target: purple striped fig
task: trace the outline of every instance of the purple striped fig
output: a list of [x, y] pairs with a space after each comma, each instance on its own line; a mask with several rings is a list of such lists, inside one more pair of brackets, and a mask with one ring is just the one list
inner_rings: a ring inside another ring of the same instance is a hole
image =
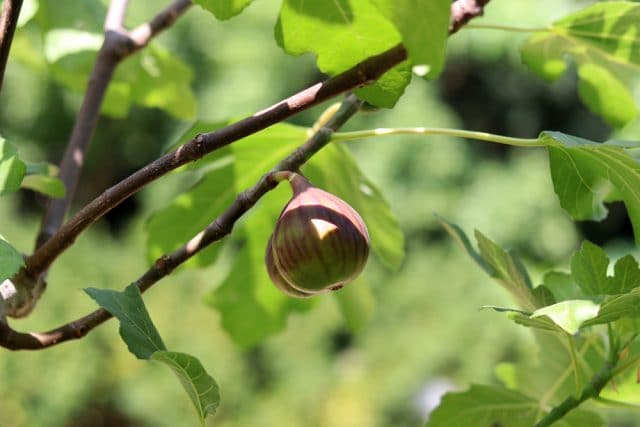
[[313, 186], [299, 174], [292, 173], [287, 175], [293, 190], [293, 196], [282, 212], [267, 246], [265, 259], [269, 276], [276, 286], [287, 295], [302, 298], [330, 290], [336, 290], [357, 277], [366, 264], [370, 247], [370, 240], [366, 226], [358, 213], [343, 200], [327, 192]]

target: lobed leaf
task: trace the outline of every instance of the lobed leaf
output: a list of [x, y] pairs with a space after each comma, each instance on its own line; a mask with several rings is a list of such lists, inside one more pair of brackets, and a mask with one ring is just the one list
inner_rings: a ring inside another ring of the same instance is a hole
[[543, 132], [540, 136], [540, 141], [547, 147], [549, 155], [551, 175], [555, 191], [563, 208], [576, 220], [601, 220], [607, 214], [603, 202], [615, 199], [624, 201], [633, 226], [636, 242], [640, 245], [640, 164], [621, 147], [635, 144], [618, 141], [598, 143], [556, 132]]
[[448, 32], [451, 4], [450, 0], [372, 0], [373, 4], [377, 6], [384, 16], [393, 23], [402, 36], [402, 41], [408, 52], [408, 56], [415, 72], [430, 79], [435, 78], [440, 74], [444, 65], [446, 44], [448, 37]]
[[[312, 53], [316, 55], [318, 68], [323, 72], [332, 75], [345, 71], [367, 58], [384, 52], [402, 41], [401, 35], [393, 24], [368, 0], [345, 0], [323, 1], [283, 0], [275, 32], [277, 42], [288, 54], [297, 55]], [[389, 107], [393, 106], [410, 80], [407, 65], [390, 71], [371, 87], [356, 92], [365, 100], [375, 105]]]
[[552, 81], [560, 77], [567, 69], [566, 56], [570, 56], [576, 64], [579, 80], [579, 94], [584, 103], [594, 112], [602, 116], [611, 126], [622, 126], [637, 116], [637, 109], [633, 96], [633, 84], [640, 68], [640, 58], [637, 54], [637, 47], [640, 40], [636, 30], [637, 22], [640, 15], [640, 5], [630, 2], [614, 1], [595, 4], [555, 22], [545, 31], [539, 32], [530, 37], [521, 49], [522, 60], [530, 69], [546, 79]]

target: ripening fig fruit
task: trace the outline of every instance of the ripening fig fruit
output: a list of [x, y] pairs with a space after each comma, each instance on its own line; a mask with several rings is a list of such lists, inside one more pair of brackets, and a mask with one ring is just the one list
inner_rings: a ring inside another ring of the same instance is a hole
[[358, 213], [343, 200], [310, 184], [304, 177], [295, 173], [285, 173], [293, 189], [293, 196], [282, 212], [267, 246], [265, 259], [268, 273], [275, 285], [287, 295], [302, 298], [330, 290], [336, 290], [357, 277], [366, 264], [370, 247], [370, 240], [366, 226]]

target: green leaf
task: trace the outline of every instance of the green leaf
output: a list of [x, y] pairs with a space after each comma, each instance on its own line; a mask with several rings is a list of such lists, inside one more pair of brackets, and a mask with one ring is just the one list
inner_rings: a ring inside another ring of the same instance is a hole
[[24, 259], [20, 252], [18, 251], [0, 235], [0, 284], [5, 280], [14, 276], [24, 264]]
[[18, 190], [25, 174], [26, 170], [25, 163], [20, 160], [17, 153], [17, 150], [8, 142], [4, 138], [0, 137], [0, 196], [14, 192]]
[[522, 60], [529, 68], [546, 79], [552, 81], [560, 77], [567, 69], [565, 58], [570, 55], [576, 65], [579, 78], [579, 93], [582, 100], [592, 111], [603, 116], [606, 121], [614, 126], [621, 126], [632, 120], [637, 114], [637, 108], [633, 98], [632, 83], [640, 68], [640, 58], [636, 53], [640, 39], [636, 31], [637, 22], [640, 15], [640, 5], [619, 1], [598, 3], [568, 16], [552, 24], [548, 30], [536, 33], [528, 39], [522, 48]]
[[476, 230], [475, 235], [477, 241], [480, 254], [486, 263], [490, 265], [494, 272], [492, 276], [495, 279], [507, 290], [514, 296], [522, 308], [526, 310], [532, 310], [540, 305], [532, 291], [533, 288], [528, 273], [517, 256], [512, 251], [506, 251], [494, 242], [489, 239], [480, 232]]
[[29, 22], [35, 15], [38, 9], [38, 0], [24, 0], [22, 6], [20, 10], [20, 14], [18, 19], [17, 26], [19, 28], [23, 26]]
[[139, 289], [132, 283], [122, 292], [106, 289], [86, 288], [85, 292], [101, 306], [120, 321], [120, 335], [129, 348], [130, 352], [140, 359], [149, 359], [153, 353], [159, 350], [167, 350], [149, 315]]
[[102, 29], [107, 11], [107, 9], [103, 1], [99, 0], [66, 0], [64, 9], [60, 7], [60, 3], [56, 0], [39, 0], [39, 7], [36, 16], [38, 22], [41, 27], [46, 30], [57, 28], [67, 28], [71, 26], [78, 30], [99, 33]]
[[68, 28], [62, 29], [55, 29], [48, 32], [45, 37], [44, 42], [44, 54], [48, 62], [53, 63], [68, 55], [70, 55], [85, 51], [94, 52], [98, 51], [103, 41], [104, 36], [100, 33], [91, 33], [84, 31]]
[[218, 288], [207, 296], [206, 302], [220, 312], [222, 317], [222, 325], [236, 343], [243, 348], [250, 348], [269, 336], [283, 330], [286, 326], [288, 315], [293, 312], [307, 310], [321, 297], [303, 300], [291, 298], [282, 293], [272, 284], [266, 271], [264, 259], [267, 242], [282, 208], [290, 195], [291, 190], [284, 185], [280, 185], [260, 201], [258, 206], [247, 219], [242, 228], [234, 233], [234, 239], [242, 241], [242, 247], [236, 255], [229, 274]]
[[618, 260], [614, 266], [614, 276], [611, 282], [612, 284], [609, 289], [611, 294], [628, 292], [634, 288], [640, 286], [640, 269], [636, 260], [632, 255], [628, 254]]
[[[401, 42], [401, 35], [390, 21], [384, 17], [380, 10], [367, 0], [337, 0], [324, 2], [320, 1], [283, 0], [275, 32], [277, 43], [288, 53], [294, 55], [312, 53], [316, 54], [318, 69], [330, 75], [335, 75], [352, 67], [367, 58], [383, 52]], [[388, 73], [371, 87], [357, 92], [369, 102], [379, 106], [392, 106], [402, 93], [410, 78], [407, 65]]]
[[220, 398], [218, 386], [216, 382], [206, 371], [198, 359], [190, 355], [182, 353], [165, 351], [156, 351], [150, 356], [151, 360], [155, 360], [165, 364], [171, 368], [178, 378], [193, 403], [202, 425], [207, 416], [214, 414], [218, 407], [220, 402]]
[[539, 140], [547, 146], [554, 189], [559, 198], [561, 206], [576, 220], [601, 220], [606, 214], [603, 200], [611, 200], [611, 185], [615, 189], [619, 199], [624, 201], [633, 226], [636, 242], [640, 245], [640, 165], [621, 146], [621, 141], [597, 143], [556, 132], [542, 132]]
[[580, 250], [574, 253], [571, 259], [571, 269], [573, 277], [576, 282], [587, 296], [591, 296], [607, 294], [609, 287], [609, 279], [607, 276], [607, 268], [609, 263], [609, 259], [603, 249], [596, 245], [590, 242], [585, 240], [582, 245]]
[[[179, 195], [164, 209], [155, 213], [147, 219], [144, 227], [147, 237], [147, 256], [151, 262], [162, 255], [173, 251], [187, 242], [202, 230], [227, 208], [236, 196], [235, 181], [233, 166], [230, 162], [220, 163], [206, 172], [193, 188]], [[216, 258], [219, 252], [220, 244], [214, 244], [192, 257], [185, 265], [198, 267], [211, 264]], [[217, 153], [221, 156], [230, 152], [229, 148], [224, 148]]]
[[530, 427], [534, 425], [540, 410], [538, 402], [531, 398], [516, 391], [497, 386], [487, 385], [472, 385], [469, 390], [461, 392], [447, 393], [442, 399], [441, 403], [431, 415], [426, 427], [447, 427], [454, 426], [477, 427], [499, 426], [518, 427]]
[[529, 317], [534, 318], [545, 316], [552, 320], [558, 326], [571, 335], [575, 334], [585, 322], [598, 316], [599, 305], [589, 300], [568, 300], [538, 309]]
[[338, 306], [346, 324], [352, 332], [359, 332], [367, 326], [372, 316], [375, 309], [376, 302], [370, 288], [364, 279], [360, 278], [354, 282], [331, 294], [335, 296]]
[[[116, 117], [124, 117], [132, 104], [153, 108], [160, 108], [179, 119], [191, 120], [196, 116], [197, 103], [190, 85], [193, 75], [192, 69], [163, 47], [155, 43], [152, 43], [143, 50], [127, 59], [119, 65], [106, 92], [102, 107], [102, 112]], [[50, 65], [51, 74], [56, 81], [73, 91], [83, 93], [86, 89], [87, 80], [95, 61], [96, 54], [102, 43], [103, 37], [102, 33], [93, 33], [82, 30], [65, 28], [51, 30], [46, 34], [44, 43], [45, 55]]]
[[398, 270], [404, 258], [404, 237], [398, 222], [389, 205], [380, 191], [371, 181], [364, 176], [353, 157], [346, 147], [341, 145], [331, 144], [316, 154], [310, 162], [303, 168], [303, 172], [313, 184], [343, 199], [359, 212], [367, 226], [371, 239], [371, 245], [374, 252], [386, 267]]
[[584, 241], [581, 249], [572, 255], [571, 264], [571, 268], [574, 280], [582, 290], [586, 296], [609, 295], [614, 295], [627, 292], [640, 285], [640, 269], [636, 260], [632, 255], [627, 255], [619, 259], [614, 266], [614, 276], [607, 276], [607, 271], [609, 263], [609, 259], [605, 252], [598, 246], [588, 241]]
[[[266, 173], [307, 138], [307, 128], [280, 123], [241, 140], [231, 146], [218, 150], [195, 163], [204, 171], [202, 177], [190, 190], [179, 195], [169, 206], [150, 217], [145, 225], [147, 236], [147, 252], [150, 260], [154, 260], [161, 255], [174, 250], [192, 238], [225, 210], [233, 201], [239, 192], [243, 191], [256, 183], [262, 175]], [[201, 266], [208, 265], [216, 259], [220, 244], [215, 244], [196, 255], [188, 264], [192, 266]], [[197, 122], [185, 132], [185, 136], [178, 139], [178, 143], [186, 142], [199, 133], [220, 127], [220, 123]]]
[[543, 282], [544, 286], [551, 291], [555, 298], [558, 302], [567, 300], [584, 298], [584, 295], [579, 286], [577, 286], [571, 274], [554, 271], [550, 271], [544, 275]]
[[393, 23], [402, 36], [402, 41], [408, 52], [408, 56], [416, 73], [429, 78], [436, 78], [440, 73], [444, 65], [446, 44], [448, 36], [448, 32], [451, 4], [450, 0], [372, 0], [374, 4], [382, 11], [383, 15]]
[[37, 175], [26, 175], [21, 183], [21, 187], [33, 190], [52, 198], [63, 198], [66, 192], [66, 188], [60, 179], [51, 176]]
[[634, 289], [627, 293], [619, 295], [613, 296], [605, 302], [601, 304], [597, 317], [585, 323], [586, 326], [609, 323], [622, 318], [636, 318], [640, 317], [640, 287]]
[[484, 259], [480, 253], [476, 251], [466, 234], [458, 225], [448, 221], [436, 213], [435, 216], [451, 237], [457, 242], [478, 265], [491, 277], [495, 277], [497, 273], [489, 263]]
[[214, 14], [217, 19], [224, 20], [231, 18], [241, 13], [253, 0], [194, 0], [194, 3], [199, 5]]

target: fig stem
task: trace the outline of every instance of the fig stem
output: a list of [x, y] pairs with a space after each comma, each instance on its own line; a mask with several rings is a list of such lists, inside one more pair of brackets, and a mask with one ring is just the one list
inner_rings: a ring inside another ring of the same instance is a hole
[[537, 138], [530, 139], [509, 137], [490, 133], [456, 129], [444, 128], [416, 127], [410, 128], [379, 128], [367, 130], [347, 132], [337, 132], [332, 135], [331, 142], [340, 142], [367, 138], [384, 136], [411, 135], [438, 135], [451, 136], [482, 141], [515, 146], [528, 147], [541, 147], [545, 145]]

